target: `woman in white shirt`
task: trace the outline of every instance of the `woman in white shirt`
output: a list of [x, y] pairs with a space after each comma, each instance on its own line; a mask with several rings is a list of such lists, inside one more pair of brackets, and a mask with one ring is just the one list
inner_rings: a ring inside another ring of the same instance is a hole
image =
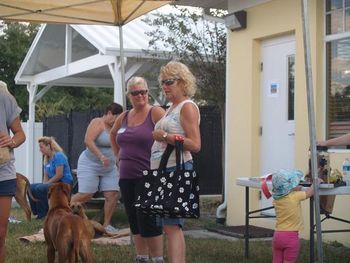
[[[168, 101], [172, 103], [163, 118], [158, 121], [153, 132], [153, 137], [155, 141], [152, 147], [151, 160], [151, 169], [158, 169], [161, 157], [166, 148], [167, 144], [175, 144], [175, 136], [181, 136], [184, 140], [184, 153], [185, 169], [193, 169], [193, 162], [191, 152], [198, 152], [201, 147], [201, 142], [199, 125], [200, 121], [200, 113], [198, 107], [190, 98], [194, 94], [196, 89], [195, 78], [186, 65], [175, 61], [171, 61], [160, 69], [159, 82]], [[164, 231], [167, 237], [167, 244], [168, 258], [171, 263], [177, 262], [181, 263], [185, 263], [185, 255], [186, 249], [184, 236], [182, 231], [182, 227], [184, 223], [184, 219], [172, 218], [159, 218], [159, 224], [163, 226]], [[167, 166], [167, 172], [175, 170], [176, 163], [175, 156], [175, 151], [170, 156]]]

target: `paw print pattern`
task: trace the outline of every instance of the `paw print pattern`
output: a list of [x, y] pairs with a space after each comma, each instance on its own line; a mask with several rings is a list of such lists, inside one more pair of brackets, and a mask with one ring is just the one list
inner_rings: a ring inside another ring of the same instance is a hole
[[[199, 206], [198, 199], [199, 185], [194, 186], [193, 178], [197, 177], [196, 172], [186, 171], [180, 174], [176, 172], [171, 172], [166, 174], [162, 172], [146, 170], [142, 172], [144, 176], [146, 176], [144, 184], [144, 191], [143, 195], [137, 197], [137, 204], [134, 205], [146, 214], [157, 215], [181, 218], [193, 218], [194, 214], [198, 213]], [[158, 180], [158, 183], [154, 184], [153, 179]], [[150, 178], [150, 180], [146, 179]]]

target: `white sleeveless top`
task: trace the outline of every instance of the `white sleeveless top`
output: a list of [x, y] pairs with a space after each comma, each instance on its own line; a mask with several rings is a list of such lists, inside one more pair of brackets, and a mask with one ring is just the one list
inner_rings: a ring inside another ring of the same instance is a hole
[[[198, 107], [193, 101], [189, 100], [185, 100], [174, 107], [171, 106], [166, 112], [164, 116], [157, 122], [154, 129], [161, 129], [171, 134], [178, 134], [184, 136], [186, 135], [180, 123], [180, 113], [182, 108], [184, 104], [189, 103], [193, 103], [199, 111]], [[158, 169], [162, 155], [166, 148], [167, 144], [165, 141], [154, 141], [151, 151], [151, 169]], [[170, 156], [166, 167], [172, 167], [176, 166], [175, 149]], [[184, 161], [186, 162], [193, 159], [190, 151], [184, 151]], [[199, 118], [198, 122], [201, 120]]]

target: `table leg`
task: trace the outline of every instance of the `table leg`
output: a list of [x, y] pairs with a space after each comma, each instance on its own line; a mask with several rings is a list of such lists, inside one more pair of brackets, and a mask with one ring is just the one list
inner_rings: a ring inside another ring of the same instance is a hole
[[313, 263], [314, 261], [314, 201], [313, 197], [310, 197], [310, 263]]
[[245, 187], [245, 223], [245, 258], [248, 258], [249, 256], [249, 187]]

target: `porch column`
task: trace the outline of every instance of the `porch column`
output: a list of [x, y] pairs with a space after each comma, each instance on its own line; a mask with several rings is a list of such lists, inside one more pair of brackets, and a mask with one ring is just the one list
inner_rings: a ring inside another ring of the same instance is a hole
[[26, 175], [28, 178], [30, 182], [34, 182], [34, 156], [35, 154], [34, 149], [35, 131], [34, 127], [35, 123], [35, 95], [37, 91], [37, 85], [33, 84], [29, 83], [31, 84], [27, 84], [27, 90], [29, 93], [29, 118], [27, 124], [27, 130], [26, 134], [27, 140], [26, 156], [27, 154], [26, 163]]

